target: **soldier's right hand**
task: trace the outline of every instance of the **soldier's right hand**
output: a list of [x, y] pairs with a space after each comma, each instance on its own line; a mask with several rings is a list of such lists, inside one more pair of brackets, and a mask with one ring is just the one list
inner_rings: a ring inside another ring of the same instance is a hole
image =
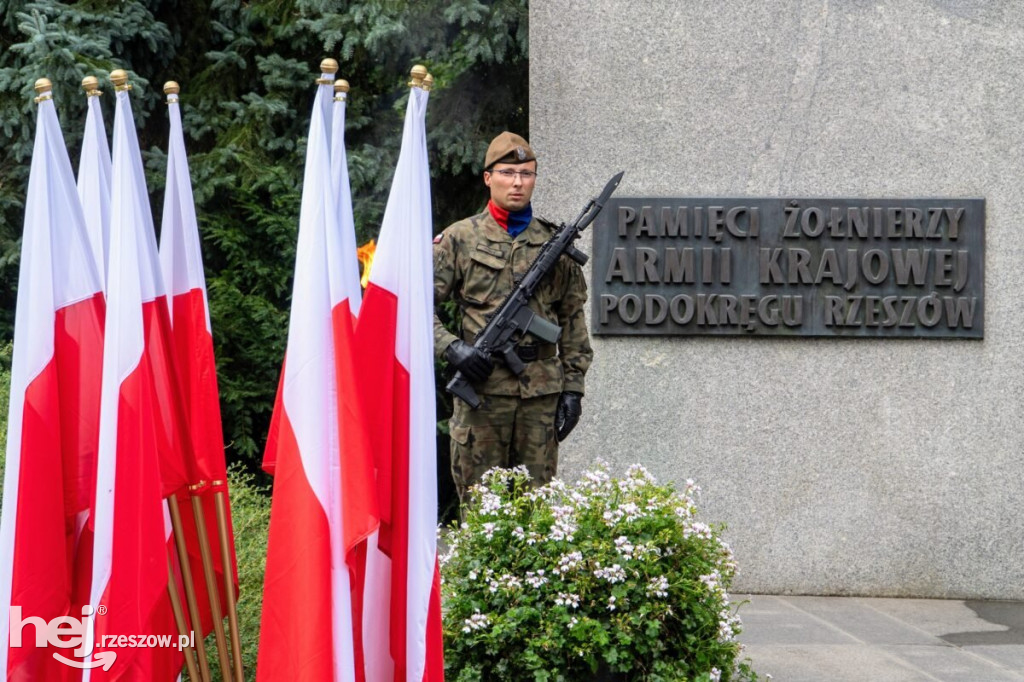
[[471, 383], [481, 383], [489, 377], [494, 368], [492, 360], [486, 355], [471, 345], [457, 338], [446, 349], [445, 354], [447, 361], [463, 374]]

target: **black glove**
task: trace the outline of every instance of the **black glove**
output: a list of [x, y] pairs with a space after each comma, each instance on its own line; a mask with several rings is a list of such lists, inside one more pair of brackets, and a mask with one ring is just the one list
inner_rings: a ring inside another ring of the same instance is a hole
[[472, 383], [481, 383], [487, 379], [493, 371], [494, 365], [489, 357], [471, 345], [457, 338], [448, 347], [445, 352], [446, 359]]
[[568, 391], [560, 394], [556, 413], [555, 424], [557, 440], [560, 442], [565, 439], [577, 424], [582, 413], [581, 401], [583, 396], [580, 393]]

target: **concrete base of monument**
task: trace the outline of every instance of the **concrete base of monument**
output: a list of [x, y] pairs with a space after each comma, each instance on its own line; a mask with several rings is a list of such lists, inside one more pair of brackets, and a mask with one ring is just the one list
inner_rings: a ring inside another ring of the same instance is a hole
[[745, 629], [740, 638], [756, 672], [763, 678], [768, 674], [777, 682], [901, 682], [948, 681], [979, 682], [1024, 681], [1024, 602], [834, 597], [748, 596], [733, 595], [734, 603], [749, 599], [739, 612]]

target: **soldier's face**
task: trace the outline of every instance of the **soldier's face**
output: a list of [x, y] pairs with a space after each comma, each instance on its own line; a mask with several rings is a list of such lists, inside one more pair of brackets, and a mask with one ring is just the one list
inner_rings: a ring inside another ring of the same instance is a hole
[[502, 175], [499, 171], [503, 170], [516, 171], [529, 171], [536, 172], [537, 164], [535, 160], [520, 164], [497, 163], [490, 172], [484, 171], [484, 184], [489, 187], [492, 201], [499, 207], [508, 211], [518, 211], [524, 209], [530, 202], [536, 181], [536, 176], [525, 178], [518, 172], [510, 178]]

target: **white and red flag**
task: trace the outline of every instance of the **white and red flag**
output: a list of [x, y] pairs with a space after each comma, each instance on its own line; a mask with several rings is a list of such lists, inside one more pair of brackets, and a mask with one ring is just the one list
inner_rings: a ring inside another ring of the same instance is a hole
[[[191, 478], [186, 466], [191, 445], [184, 424], [172, 354], [166, 298], [158, 259], [155, 235], [128, 90], [118, 87], [114, 127], [108, 288], [95, 503], [90, 521], [95, 533], [90, 603], [97, 612], [94, 631], [97, 655], [102, 655], [102, 643], [121, 636], [176, 635], [168, 594], [168, 534], [163, 499], [182, 490]], [[86, 669], [83, 680], [175, 680], [182, 665], [182, 654], [170, 648], [116, 648], [116, 660], [109, 669]]]
[[353, 582], [350, 566], [355, 548], [376, 528], [376, 508], [370, 459], [355, 393], [350, 302], [341, 281], [342, 245], [338, 229], [324, 100], [331, 97], [333, 74], [325, 72], [313, 105], [307, 147], [287, 351], [263, 467], [275, 476], [264, 587], [257, 679], [262, 682], [345, 682], [363, 679], [353, 614]]
[[339, 281], [343, 291], [342, 296], [348, 299], [350, 310], [354, 320], [358, 315], [362, 296], [353, 209], [345, 139], [347, 96], [348, 85], [343, 81], [340, 88], [336, 85], [332, 112], [331, 169], [332, 186], [335, 193], [339, 236], [341, 240], [340, 251], [341, 260]]
[[[229, 565], [226, 569], [217, 546], [211, 553], [222, 614], [228, 610], [227, 596], [223, 588], [225, 571], [229, 572], [237, 595], [238, 578], [229, 505], [226, 468], [215, 360], [207, 294], [198, 227], [186, 154], [178, 93], [170, 92], [167, 100], [170, 125], [167, 160], [167, 170], [159, 253], [164, 289], [168, 298], [174, 358], [179, 380], [194, 457], [192, 492], [201, 496], [206, 524], [206, 535], [213, 543], [219, 536], [216, 494], [221, 492], [226, 514], [229, 555]], [[200, 578], [203, 574], [202, 556], [194, 520], [182, 518], [200, 617], [202, 634], [208, 634], [214, 626], [206, 582]]]
[[[104, 299], [99, 275], [90, 247], [72, 170], [47, 81], [41, 81], [37, 125], [26, 203], [15, 326], [2, 516], [0, 523], [0, 670], [6, 680], [44, 681], [74, 679], [77, 671], [58, 662], [51, 654], [68, 650], [35, 646], [38, 624], [10, 629], [12, 607], [20, 608], [22, 621], [31, 617], [48, 621], [59, 616], [82, 617], [72, 591], [77, 556], [75, 517], [89, 507], [95, 465], [99, 417], [100, 368], [103, 350]], [[21, 647], [10, 647], [12, 634], [21, 636]]]
[[111, 190], [111, 155], [99, 99], [102, 94], [95, 86], [96, 78], [84, 80], [87, 97], [87, 113], [78, 169], [77, 188], [83, 211], [90, 245], [99, 272], [101, 284], [105, 286], [109, 241], [110, 202]]
[[380, 508], [379, 546], [368, 555], [364, 623], [368, 681], [433, 682], [443, 680], [440, 591], [436, 546], [437, 507], [436, 432], [433, 344], [433, 291], [431, 203], [425, 125], [428, 91], [415, 86], [410, 91], [399, 159], [384, 217], [368, 287], [361, 306], [356, 331], [362, 383], [368, 399], [365, 408], [374, 450]]

